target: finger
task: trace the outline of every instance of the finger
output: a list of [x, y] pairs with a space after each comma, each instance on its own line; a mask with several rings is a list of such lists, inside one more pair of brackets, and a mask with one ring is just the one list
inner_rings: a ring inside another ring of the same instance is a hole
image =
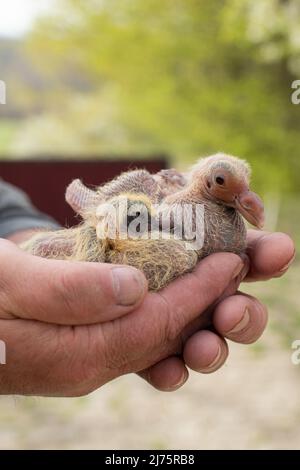
[[[232, 279], [236, 278], [243, 268], [244, 264], [240, 257], [231, 253], [216, 253], [206, 258], [199, 263], [194, 272], [186, 275], [175, 281], [169, 286], [158, 293], [152, 293], [147, 295], [141, 307], [136, 310], [112, 325], [102, 325], [107, 345], [107, 356], [111, 367], [129, 360], [128, 351], [132, 354], [131, 359], [141, 358], [151, 350], [176, 341], [186, 326], [194, 320], [220, 297]], [[141, 368], [146, 368], [150, 363]]]
[[181, 335], [182, 342], [184, 342], [196, 331], [205, 329], [209, 329], [212, 325], [212, 316], [216, 307], [220, 301], [228, 297], [233, 295], [237, 292], [241, 282], [242, 282], [248, 272], [249, 268], [249, 259], [246, 255], [242, 255], [241, 257], [244, 263], [244, 265], [241, 271], [228, 285], [221, 296], [204, 311], [204, 312], [191, 322], [190, 322], [184, 330]]
[[242, 269], [238, 275], [232, 279], [220, 297], [212, 304], [209, 307], [206, 311], [200, 318], [204, 317], [211, 318], [212, 313], [215, 309], [216, 305], [222, 300], [230, 296], [235, 294], [238, 290], [241, 283], [244, 280], [248, 273], [250, 268], [250, 261], [248, 256], [242, 253], [241, 258], [244, 264]]
[[228, 347], [225, 341], [215, 333], [207, 330], [203, 330], [196, 333], [188, 339], [185, 345], [183, 353], [184, 361], [188, 367], [198, 372], [205, 373], [212, 373], [221, 367], [227, 359], [228, 353]]
[[140, 304], [147, 291], [147, 282], [143, 274], [135, 268], [108, 264], [51, 260], [41, 258], [25, 253], [10, 242], [0, 239], [0, 263], [2, 271], [0, 285], [0, 305], [8, 317], [12, 316], [61, 324], [87, 324], [111, 320], [126, 314]]
[[15, 244], [19, 244], [29, 239], [35, 235], [37, 234], [36, 229], [26, 229], [28, 230], [18, 231], [7, 236], [7, 239], [15, 243]]
[[231, 253], [216, 253], [202, 260], [198, 265], [195, 271], [175, 281], [167, 288], [156, 295], [163, 299], [166, 307], [168, 308], [169, 318], [172, 322], [171, 327], [173, 323], [175, 327], [174, 337], [188, 324], [202, 313], [224, 293], [232, 281], [236, 282], [244, 268], [244, 261], [238, 256]]
[[250, 281], [265, 280], [275, 277], [279, 277], [286, 272], [293, 261], [295, 256], [295, 247], [291, 238], [287, 235], [283, 233], [272, 233], [250, 230], [249, 229], [247, 239], [247, 253], [250, 259], [250, 270], [246, 280]]
[[163, 360], [143, 371], [138, 374], [147, 381], [151, 385], [155, 388], [161, 391], [174, 391], [184, 385], [188, 378], [188, 371], [182, 359], [176, 356], [172, 356]]
[[239, 293], [236, 295], [230, 296], [218, 304], [213, 314], [213, 323], [215, 328], [219, 334], [233, 341], [246, 344], [254, 342], [262, 335], [267, 323], [267, 308], [255, 298], [249, 295]]

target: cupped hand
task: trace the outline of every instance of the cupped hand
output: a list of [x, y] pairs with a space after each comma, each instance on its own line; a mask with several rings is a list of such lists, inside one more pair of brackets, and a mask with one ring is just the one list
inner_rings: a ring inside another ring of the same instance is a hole
[[[240, 293], [233, 295], [248, 271], [247, 280], [265, 279], [278, 276], [285, 272], [294, 255], [293, 242], [285, 235], [250, 232], [248, 247], [250, 266], [235, 255], [227, 253], [215, 254], [202, 261], [194, 272], [177, 280], [160, 293], [147, 293], [146, 281], [141, 273], [133, 268], [93, 263], [66, 262], [39, 258], [26, 254], [7, 241], [0, 240], [0, 260], [2, 272], [0, 283], [0, 339], [5, 341], [7, 348], [7, 364], [0, 366], [0, 393], [71, 396], [85, 394], [118, 376], [128, 372], [140, 372], [152, 385], [162, 390], [172, 390], [183, 384], [188, 375], [186, 366], [202, 372], [213, 372], [226, 360], [228, 348], [224, 338], [246, 343], [253, 341], [261, 334], [266, 321], [266, 311], [257, 300]], [[215, 331], [200, 331], [212, 314]]]
[[7, 351], [7, 363], [0, 366], [0, 394], [22, 394], [72, 396], [86, 394], [122, 374], [141, 371], [175, 353], [181, 353], [185, 338], [182, 333], [199, 320], [199, 315], [216, 302], [243, 268], [243, 262], [238, 256], [228, 253], [215, 254], [202, 261], [194, 272], [177, 280], [160, 293], [147, 293], [147, 284], [142, 273], [131, 267], [94, 263], [72, 262], [45, 259], [25, 253], [8, 241], [0, 240], [0, 339], [5, 342]]
[[[228, 346], [225, 338], [243, 344], [254, 342], [262, 335], [267, 322], [267, 311], [265, 306], [257, 299], [249, 295], [237, 291], [239, 282], [243, 280], [250, 282], [270, 279], [282, 276], [288, 269], [295, 257], [295, 249], [294, 244], [290, 237], [283, 233], [269, 233], [261, 231], [248, 230], [247, 258], [244, 269], [236, 279], [231, 282], [216, 305], [208, 309], [198, 320], [198, 332], [191, 334], [190, 332], [195, 330], [195, 322], [191, 329], [186, 331], [187, 339], [184, 344], [182, 356], [172, 356], [154, 365], [140, 374], [158, 390], [174, 390], [183, 385], [188, 377], [187, 366], [196, 371], [204, 373], [213, 372], [223, 365], [228, 355]], [[213, 331], [205, 329], [207, 318], [212, 323]]]

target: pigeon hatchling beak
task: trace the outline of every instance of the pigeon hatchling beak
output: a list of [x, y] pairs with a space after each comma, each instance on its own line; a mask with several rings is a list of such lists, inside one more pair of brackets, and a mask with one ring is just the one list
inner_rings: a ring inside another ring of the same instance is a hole
[[250, 223], [255, 226], [259, 228], [263, 228], [265, 219], [264, 212], [264, 207], [263, 203], [257, 194], [248, 190], [243, 192], [236, 197], [236, 207], [245, 219]]

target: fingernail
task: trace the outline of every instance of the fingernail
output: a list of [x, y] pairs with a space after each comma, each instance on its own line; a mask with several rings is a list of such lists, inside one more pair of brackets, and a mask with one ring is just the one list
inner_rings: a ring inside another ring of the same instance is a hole
[[246, 307], [244, 311], [244, 313], [241, 320], [228, 332], [228, 334], [235, 333], [239, 332], [246, 328], [249, 323], [250, 319], [250, 315], [248, 307]]
[[241, 258], [240, 261], [238, 265], [233, 272], [232, 276], [232, 280], [233, 280], [241, 273], [245, 266], [243, 261], [242, 260]]
[[185, 370], [182, 375], [179, 381], [167, 390], [168, 391], [174, 391], [178, 389], [182, 386], [183, 386], [186, 381], [187, 381], [188, 377], [188, 372], [189, 371]]
[[118, 267], [112, 269], [113, 282], [116, 301], [117, 304], [124, 306], [128, 306], [136, 304], [141, 298], [145, 291], [146, 287], [145, 279], [134, 269], [126, 267]]
[[244, 261], [244, 265], [240, 273], [240, 276], [241, 280], [245, 280], [243, 279], [248, 275], [250, 268], [250, 261], [248, 257], [245, 257]]
[[279, 273], [285, 273], [294, 261], [296, 257], [296, 253], [295, 252], [291, 259], [283, 268], [279, 270]]
[[217, 354], [212, 362], [208, 365], [206, 369], [210, 369], [214, 367], [218, 363], [220, 359], [222, 354], [222, 350], [221, 346], [218, 346], [218, 349]]

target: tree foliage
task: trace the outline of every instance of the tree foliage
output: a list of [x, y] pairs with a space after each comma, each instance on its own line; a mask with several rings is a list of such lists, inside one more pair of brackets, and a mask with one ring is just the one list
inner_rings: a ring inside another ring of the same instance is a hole
[[[197, 155], [223, 151], [241, 156], [250, 160], [254, 166], [257, 186], [279, 189], [298, 190], [300, 169], [299, 157], [300, 147], [300, 108], [291, 103], [291, 82], [300, 77], [300, 8], [298, 0], [212, 0], [60, 0], [52, 15], [41, 19], [28, 40], [28, 48], [37, 65], [47, 73], [54, 74], [67, 67], [76, 74], [86, 75], [93, 85], [91, 91], [78, 97], [66, 90], [60, 102], [52, 104], [51, 119], [63, 119], [68, 139], [74, 132], [75, 140], [82, 139], [79, 147], [116, 152], [167, 152], [180, 161], [192, 161]], [[84, 119], [79, 119], [84, 100]], [[30, 134], [30, 126], [26, 127], [26, 135]], [[73, 105], [79, 100], [81, 107]]]

